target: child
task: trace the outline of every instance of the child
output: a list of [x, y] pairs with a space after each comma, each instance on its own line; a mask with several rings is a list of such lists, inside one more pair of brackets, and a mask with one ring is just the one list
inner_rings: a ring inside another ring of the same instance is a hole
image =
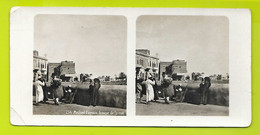
[[71, 85], [67, 85], [69, 86], [65, 89], [65, 101], [66, 103], [70, 103], [70, 102], [72, 98], [73, 93], [72, 92]]
[[181, 84], [180, 84], [176, 86], [176, 101], [179, 102], [181, 101], [182, 95], [182, 91]]

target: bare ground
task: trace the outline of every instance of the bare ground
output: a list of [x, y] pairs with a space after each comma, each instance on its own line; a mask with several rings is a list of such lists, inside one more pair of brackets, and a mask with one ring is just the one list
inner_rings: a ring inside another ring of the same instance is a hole
[[33, 106], [33, 114], [40, 115], [102, 115], [125, 116], [126, 114], [126, 110], [124, 109], [111, 107], [97, 106], [86, 106], [74, 104], [64, 104], [56, 105], [52, 102], [54, 101], [48, 101], [47, 104], [41, 103], [38, 106], [34, 105]]
[[171, 101], [171, 103], [169, 104], [165, 104], [163, 99], [161, 99], [156, 102], [149, 102], [151, 103], [147, 105], [143, 100], [142, 103], [140, 103], [136, 104], [136, 115], [143, 115], [153, 116], [151, 115], [160, 116], [228, 116], [229, 114], [229, 108], [228, 106], [210, 105], [197, 105], [185, 103], [175, 103]]

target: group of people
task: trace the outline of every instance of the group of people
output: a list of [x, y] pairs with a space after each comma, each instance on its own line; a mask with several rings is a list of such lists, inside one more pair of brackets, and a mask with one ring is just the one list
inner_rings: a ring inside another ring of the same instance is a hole
[[209, 89], [211, 85], [211, 81], [209, 77], [204, 77], [206, 78], [201, 78], [201, 81], [199, 89], [200, 91], [200, 100], [201, 98], [200, 104], [206, 105], [208, 101]]
[[[61, 84], [62, 80], [60, 79], [55, 75], [53, 75], [53, 80], [52, 78], [51, 84], [49, 88], [51, 91], [53, 99], [55, 105], [58, 105], [62, 103], [62, 102], [71, 104], [74, 100], [75, 96], [77, 93], [77, 89], [71, 87], [71, 85], [66, 86], [68, 87], [63, 87]], [[47, 90], [47, 88], [46, 83], [42, 76], [40, 71], [38, 70], [34, 70], [34, 77], [33, 84], [33, 88], [35, 92], [35, 105], [39, 105], [39, 103], [48, 103], [45, 101], [48, 101], [48, 92], [51, 92]], [[101, 87], [100, 80], [96, 78], [94, 78], [92, 82], [92, 78], [90, 81], [89, 88], [91, 94], [91, 98], [90, 103], [94, 106], [98, 105], [97, 104], [97, 97], [99, 88]]]
[[[186, 92], [187, 88], [187, 86], [185, 90], [183, 90], [181, 84], [175, 85], [171, 85], [173, 80], [164, 71], [162, 74], [162, 79], [159, 80], [161, 81], [156, 80], [154, 75], [153, 74], [149, 72], [149, 68], [145, 73], [145, 79], [141, 76], [141, 72], [137, 68], [136, 73], [136, 103], [141, 103], [141, 99], [145, 94], [146, 96], [145, 104], [150, 104], [150, 102], [155, 102], [159, 99], [158, 92], [158, 88], [161, 88], [160, 91], [163, 94], [164, 100], [166, 104], [170, 104], [170, 99], [174, 99], [175, 102], [182, 102], [184, 99]], [[202, 80], [199, 86], [199, 94], [200, 104], [202, 104], [206, 105], [208, 100], [209, 90], [211, 84], [209, 76], [204, 78], [202, 78]], [[158, 87], [158, 84], [160, 84], [160, 87]]]
[[[149, 72], [149, 69], [147, 69], [145, 75], [146, 73], [145, 78], [147, 79], [143, 79], [140, 74], [140, 70], [136, 70], [136, 101], [137, 103], [141, 103], [141, 99], [144, 94], [146, 95], [146, 104], [150, 104], [150, 102], [156, 101], [160, 98], [159, 97], [157, 86], [157, 82], [158, 83], [155, 78], [155, 75]], [[161, 86], [164, 98], [166, 104], [170, 104], [170, 102], [169, 102], [172, 89], [169, 87], [172, 82], [172, 79], [165, 74], [165, 72], [162, 73]], [[145, 90], [145, 94], [144, 92]]]
[[[52, 91], [51, 91], [54, 102], [55, 105], [59, 105], [61, 103], [62, 99], [64, 99], [63, 101], [66, 103], [71, 103], [72, 99], [73, 98], [74, 98], [76, 91], [71, 88], [71, 85], [68, 86], [64, 88], [61, 85], [61, 79], [57, 78], [57, 76], [54, 76], [52, 81], [51, 83], [51, 87], [50, 87]], [[49, 92], [47, 88], [46, 83], [39, 70], [34, 70], [34, 77], [33, 84], [33, 88], [35, 92], [35, 105], [39, 105], [39, 103], [47, 103], [48, 99], [48, 92]]]
[[90, 105], [93, 105], [95, 107], [97, 104], [97, 102], [99, 90], [101, 86], [100, 80], [97, 78], [93, 78], [95, 79], [90, 79], [90, 86], [89, 84], [90, 95], [91, 97], [89, 103], [90, 101]]
[[[51, 87], [50, 87], [53, 93], [54, 103], [55, 105], [59, 105], [63, 101], [66, 103], [72, 103], [74, 97], [77, 91], [76, 90], [71, 88], [71, 85], [66, 86], [68, 87], [63, 87], [61, 84], [62, 80], [58, 78], [58, 77], [54, 75], [51, 83]], [[62, 100], [63, 99], [65, 100]]]

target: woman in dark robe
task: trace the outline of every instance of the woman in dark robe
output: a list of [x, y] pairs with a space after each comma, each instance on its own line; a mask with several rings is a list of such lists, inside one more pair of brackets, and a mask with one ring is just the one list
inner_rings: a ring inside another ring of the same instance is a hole
[[168, 77], [165, 73], [164, 71], [162, 74], [162, 78], [163, 77], [161, 84], [162, 88], [164, 92], [165, 102], [166, 104], [170, 104], [169, 99], [170, 94], [171, 96], [171, 92], [172, 88], [171, 90], [170, 86], [172, 82], [172, 79]]
[[61, 85], [61, 80], [55, 76], [54, 77], [54, 78], [52, 82], [52, 86], [54, 95], [54, 101], [56, 105], [58, 105], [61, 103], [59, 102], [64, 95], [63, 88]]

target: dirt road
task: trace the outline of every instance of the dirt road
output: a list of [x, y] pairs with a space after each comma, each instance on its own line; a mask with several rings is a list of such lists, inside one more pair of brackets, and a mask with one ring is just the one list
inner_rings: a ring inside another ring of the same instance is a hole
[[152, 102], [148, 105], [144, 104], [144, 102], [140, 103], [141, 104], [136, 104], [136, 115], [147, 115], [152, 116], [150, 115], [161, 116], [228, 116], [229, 114], [229, 107], [225, 106], [211, 105], [197, 105], [185, 103], [175, 103], [171, 102], [171, 104], [165, 104], [163, 100], [160, 100], [156, 102]]
[[66, 104], [54, 105], [52, 102], [48, 102], [48, 104], [40, 104], [37, 106], [33, 105], [33, 114], [44, 115], [103, 115], [124, 116], [126, 115], [126, 111], [125, 109], [110, 107], [98, 106], [92, 107], [94, 106], [86, 106], [74, 104]]

